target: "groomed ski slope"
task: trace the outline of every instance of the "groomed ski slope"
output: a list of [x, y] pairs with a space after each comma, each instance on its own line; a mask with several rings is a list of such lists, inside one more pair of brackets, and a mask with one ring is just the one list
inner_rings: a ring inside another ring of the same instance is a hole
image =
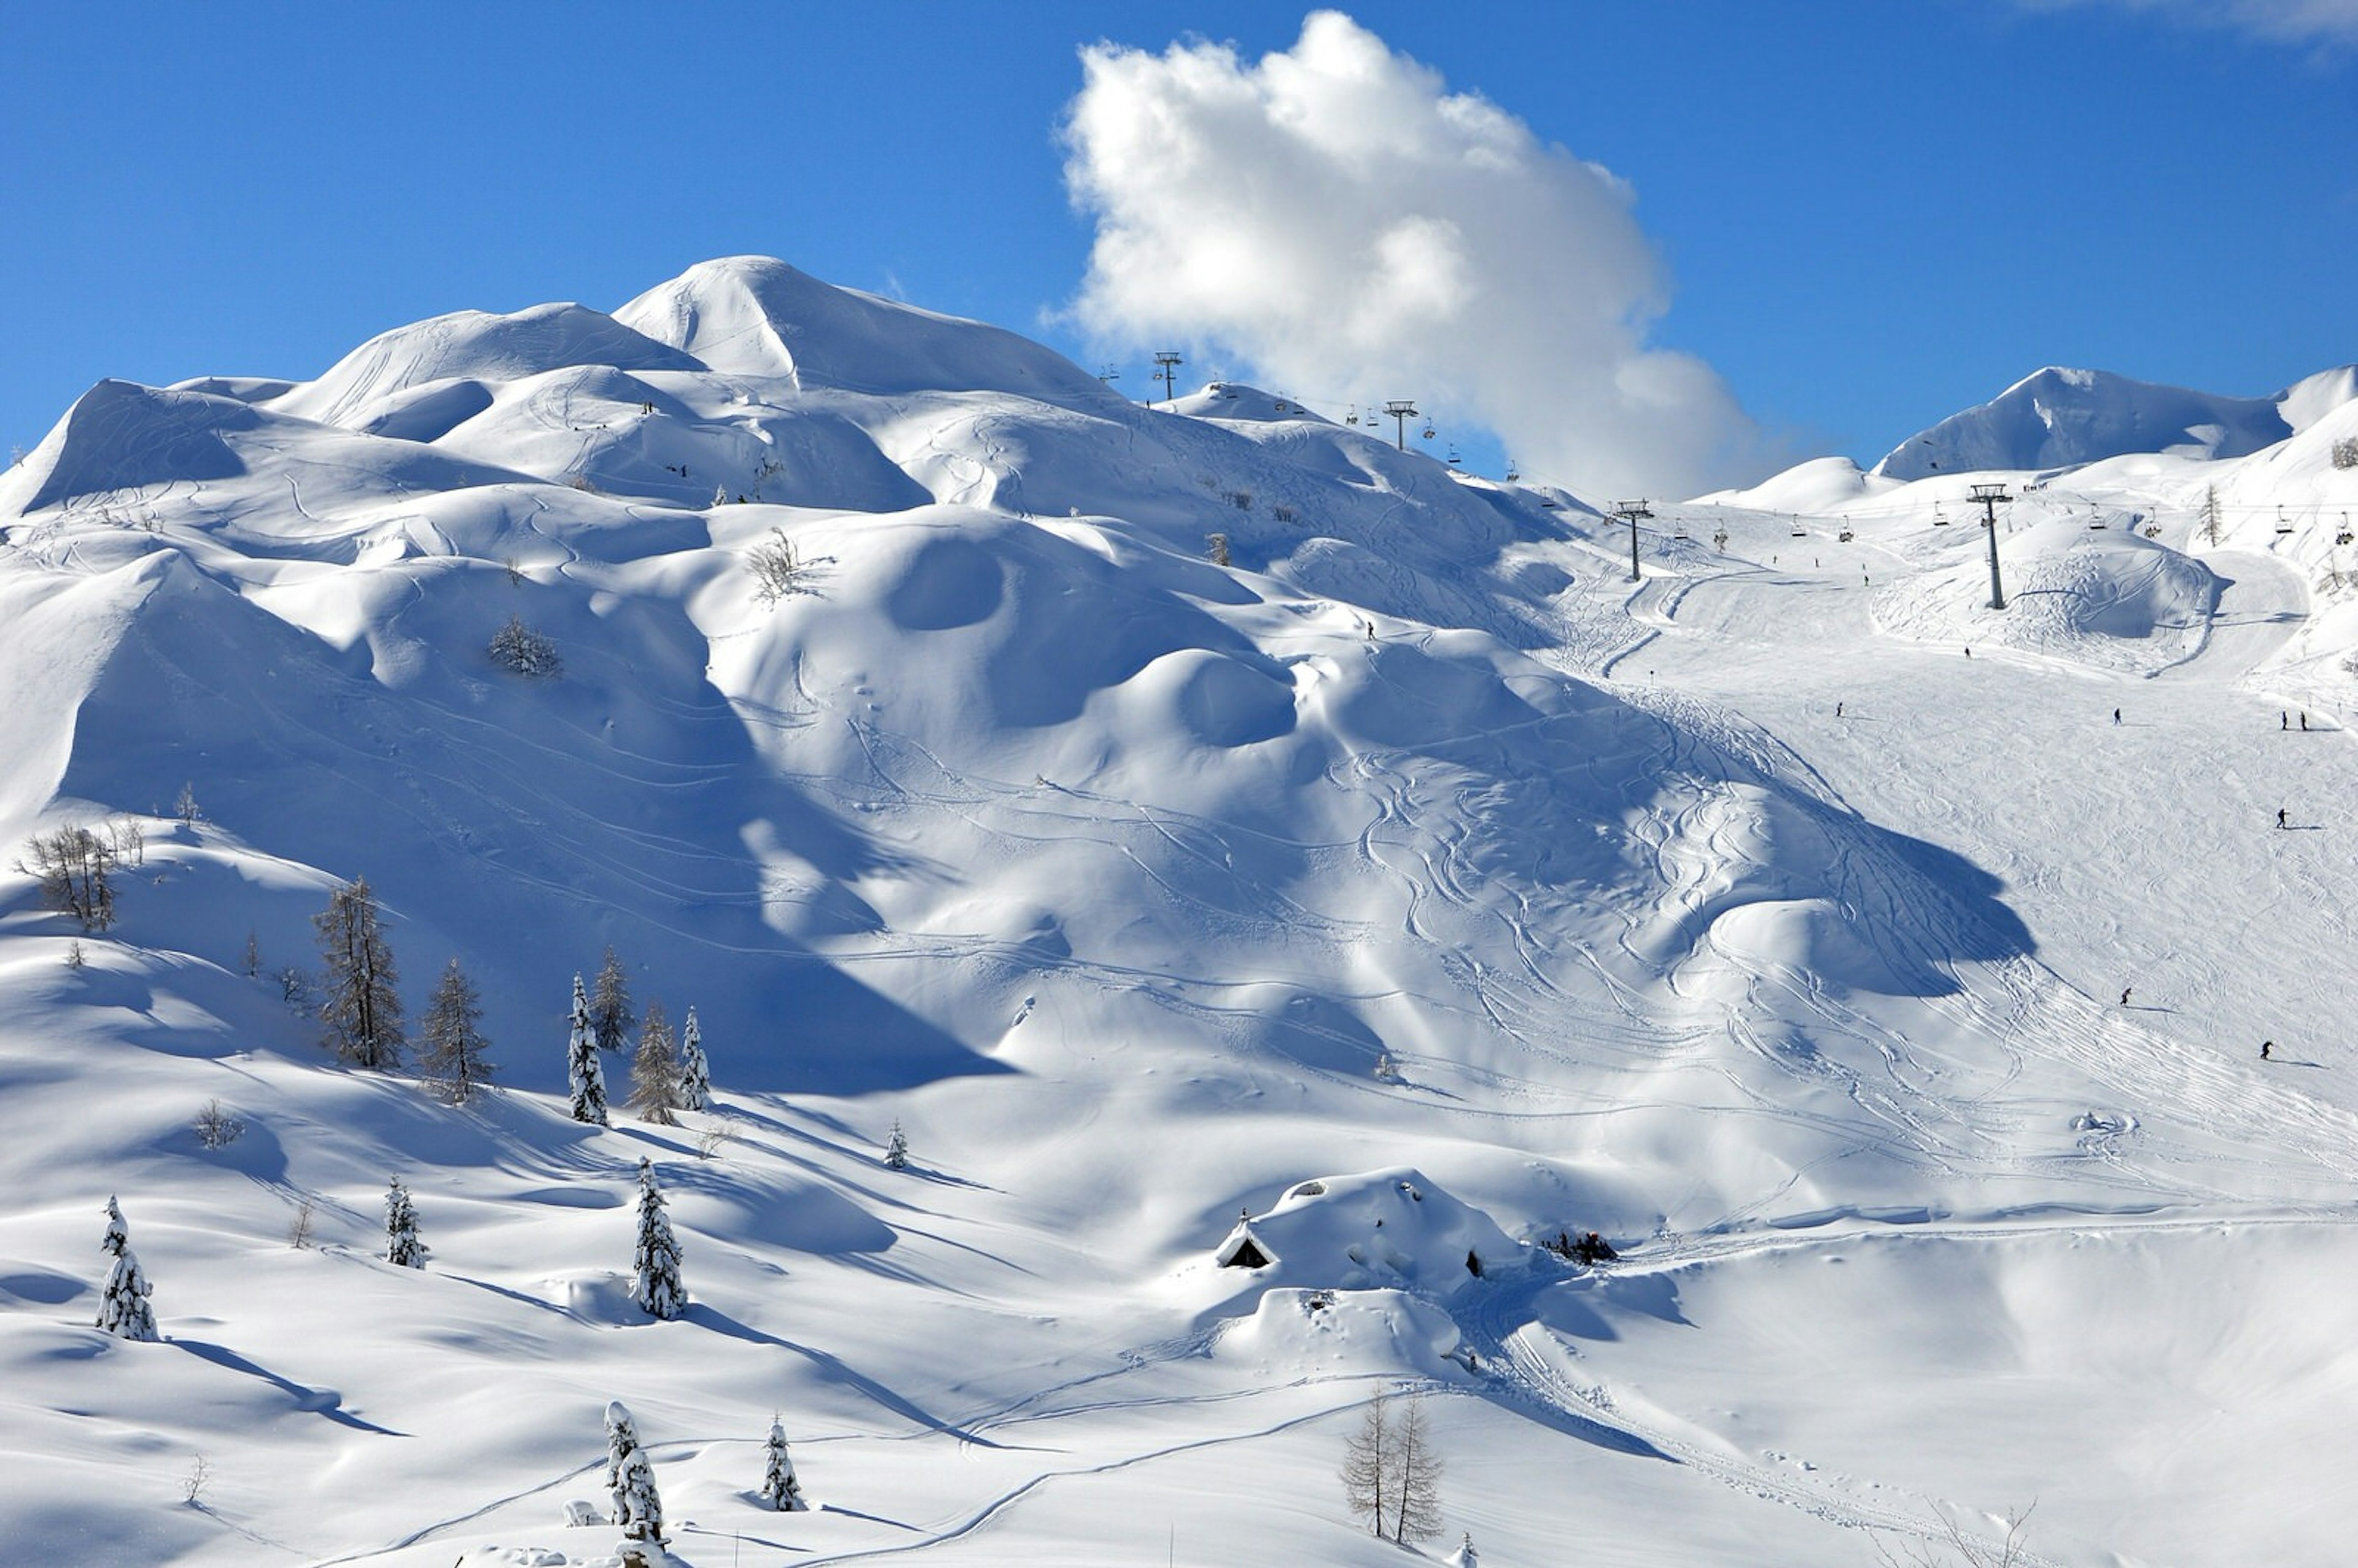
[[[1950, 1520], [1985, 1540], [2032, 1503], [2031, 1562], [2078, 1565], [2336, 1561], [2353, 1509], [2338, 1456], [2358, 1359], [2346, 1346], [2358, 1127], [2347, 1042], [2351, 651], [2345, 403], [2250, 457], [2125, 456], [2075, 470], [1888, 480], [1814, 463], [1749, 492], [1657, 508], [1631, 585], [1623, 528], [1573, 493], [1480, 481], [1241, 385], [1142, 410], [1033, 344], [738, 258], [701, 266], [620, 309], [466, 313], [386, 334], [314, 382], [102, 383], [0, 486], [0, 833], [136, 815], [148, 833], [114, 932], [80, 936], [13, 874], [0, 902], [0, 1516], [28, 1559], [91, 1563], [596, 1563], [615, 1532], [565, 1524], [568, 1499], [601, 1499], [605, 1401], [637, 1414], [684, 1563], [1396, 1563], [1345, 1510], [1335, 1468], [1370, 1394], [1422, 1388], [1448, 1465], [1441, 1558], [1469, 1530], [1487, 1563], [1863, 1563]], [[331, 1062], [271, 977], [312, 962], [308, 917], [358, 874], [384, 900], [413, 1012], [454, 953], [481, 987], [504, 1092], [464, 1109]], [[567, 985], [613, 944], [643, 1000], [699, 1011], [720, 1106], [674, 1129], [568, 1120], [561, 1076]], [[650, 1324], [628, 1300], [633, 1175], [652, 1156], [685, 1246], [687, 1315]], [[154, 1282], [164, 1344], [121, 1345], [92, 1330], [108, 1193]], [[770, 1515], [752, 1495], [774, 1411], [816, 1510]], [[433, 1256], [415, 1272], [382, 1261], [382, 1193], [400, 1174]], [[564, 674], [526, 681], [483, 653], [511, 614], [555, 640]], [[1999, 525], [2011, 609], [1993, 611], [1972, 480], [2009, 485]], [[804, 563], [791, 593], [758, 600], [748, 552], [783, 536]], [[1565, 1228], [1604, 1231], [1623, 1260], [1582, 1272], [1534, 1245]], [[1276, 1260], [1256, 1271], [1213, 1266], [1241, 1207]], [[207, 1150], [190, 1122], [214, 1098], [246, 1130]], [[898, 1119], [914, 1168], [878, 1160]]]

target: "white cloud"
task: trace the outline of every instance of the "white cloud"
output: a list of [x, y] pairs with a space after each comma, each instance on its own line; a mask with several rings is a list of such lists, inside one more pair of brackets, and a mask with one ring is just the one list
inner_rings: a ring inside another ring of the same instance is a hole
[[1411, 396], [1428, 415], [1493, 430], [1531, 473], [1612, 493], [1687, 494], [1760, 470], [1759, 436], [1717, 374], [1696, 358], [1646, 344], [1667, 299], [1661, 264], [1631, 214], [1631, 191], [1606, 170], [1539, 140], [1523, 122], [1475, 94], [1451, 94], [1439, 76], [1336, 11], [1311, 14], [1293, 49], [1247, 63], [1228, 46], [1194, 40], [1156, 54], [1105, 43], [1083, 50], [1085, 81], [1066, 123], [1068, 189], [1098, 230], [1074, 318], [1105, 345], [1180, 347], [1241, 357], [1256, 378], [1319, 404]]
[[2017, 0], [2028, 9], [2056, 9], [2065, 5], [2108, 5], [2119, 9], [2156, 14], [2184, 25], [2236, 27], [2270, 39], [2297, 44], [2315, 44], [2331, 49], [2358, 45], [2358, 0]]

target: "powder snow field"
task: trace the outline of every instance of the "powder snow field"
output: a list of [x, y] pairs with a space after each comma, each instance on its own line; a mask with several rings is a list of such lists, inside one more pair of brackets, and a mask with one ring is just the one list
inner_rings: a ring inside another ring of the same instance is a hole
[[[1865, 1564], [1950, 1522], [1985, 1541], [2031, 1505], [2031, 1563], [2077, 1567], [2339, 1561], [2358, 1504], [2345, 1465], [2358, 1165], [2350, 723], [2358, 720], [2357, 470], [2333, 466], [2358, 413], [2334, 372], [2245, 412], [2289, 436], [2118, 449], [2080, 467], [1897, 477], [1827, 459], [1753, 490], [1655, 507], [1632, 585], [1623, 526], [1575, 494], [1478, 480], [1244, 385], [1143, 409], [1023, 340], [737, 258], [704, 265], [619, 309], [462, 313], [385, 333], [315, 380], [97, 385], [0, 486], [0, 838], [130, 816], [147, 829], [112, 932], [81, 935], [12, 868], [0, 902], [0, 1525], [27, 1561], [134, 1564], [600, 1563], [616, 1533], [565, 1516], [601, 1494], [606, 1401], [633, 1409], [686, 1563], [1397, 1563], [1346, 1510], [1336, 1468], [1371, 1394], [1421, 1389], [1448, 1466], [1439, 1562], [1470, 1531], [1485, 1564]], [[383, 901], [414, 1019], [452, 955], [481, 986], [504, 1092], [464, 1108], [331, 1062], [274, 977], [315, 963], [309, 918], [358, 875]], [[568, 983], [613, 945], [639, 998], [698, 1011], [720, 1103], [676, 1128], [569, 1121], [562, 1080]], [[650, 1323], [628, 1295], [635, 1173], [649, 1156], [669, 1195], [691, 1305]], [[110, 1193], [153, 1283], [163, 1344], [118, 1344], [92, 1329]], [[773, 1412], [815, 1509], [778, 1516], [754, 1496]], [[427, 1266], [383, 1262], [383, 1195], [397, 1174], [416, 1197]], [[562, 674], [517, 676], [485, 652], [512, 616], [554, 641]], [[1968, 484], [2004, 481], [2002, 613]], [[751, 552], [785, 539], [802, 568], [775, 604], [758, 599]], [[1539, 1243], [1592, 1228], [1623, 1257], [1584, 1271]], [[246, 1130], [210, 1150], [191, 1124], [216, 1099]], [[1242, 1212], [1266, 1267], [1217, 1267]], [[2143, 428], [2133, 383], [2089, 427]], [[898, 1120], [912, 1168], [879, 1159]]]

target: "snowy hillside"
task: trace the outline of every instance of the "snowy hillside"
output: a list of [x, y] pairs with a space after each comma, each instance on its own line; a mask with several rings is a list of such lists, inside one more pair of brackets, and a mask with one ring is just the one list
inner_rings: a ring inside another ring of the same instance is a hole
[[[0, 485], [0, 838], [87, 827], [122, 846], [108, 929], [56, 912], [22, 864], [0, 879], [0, 1355], [8, 1447], [0, 1518], [36, 1561], [135, 1563], [606, 1562], [606, 1407], [630, 1407], [682, 1563], [1392, 1563], [1336, 1476], [1371, 1395], [1417, 1391], [1446, 1468], [1436, 1562], [1471, 1537], [1483, 1563], [1871, 1563], [1878, 1548], [1994, 1539], [2032, 1500], [2035, 1563], [2331, 1562], [2344, 1542], [2342, 1282], [2358, 1253], [2358, 1086], [2332, 1022], [2352, 1007], [2346, 721], [2358, 713], [2353, 404], [2324, 377], [2195, 441], [2121, 446], [2154, 405], [2118, 398], [2031, 451], [1993, 418], [1924, 449], [2000, 454], [2002, 611], [1964, 475], [1823, 462], [1648, 521], [1632, 584], [1625, 526], [1575, 494], [1479, 480], [1238, 383], [1147, 408], [1019, 337], [735, 257], [701, 265], [607, 315], [575, 303], [437, 318], [378, 336], [315, 379], [97, 384]], [[321, 1049], [316, 916], [357, 877], [380, 903], [414, 1033], [454, 957], [479, 989], [499, 1091], [461, 1105]], [[622, 1111], [629, 1053], [605, 1055], [611, 1125], [568, 1114], [568, 996], [612, 948], [641, 1011], [697, 1016], [717, 1098], [666, 1127]], [[666, 1321], [633, 1299], [642, 1158], [667, 1196], [688, 1304]], [[159, 1343], [99, 1332], [108, 1195], [151, 1281]], [[757, 1494], [774, 1415], [812, 1508], [773, 1513]], [[425, 1266], [384, 1260], [390, 1177], [415, 1198]], [[1621, 1255], [1598, 1268], [1563, 1254], [1590, 1230]]]
[[2351, 399], [2354, 367], [2347, 366], [2310, 377], [2269, 398], [2225, 397], [2137, 381], [2104, 372], [2048, 368], [2024, 379], [1988, 403], [1951, 416], [1902, 442], [1876, 465], [1875, 474], [1911, 481], [1939, 473], [2005, 470], [2032, 470], [2067, 468], [2129, 454], [2171, 454], [2212, 460], [2245, 457], [2286, 438]]

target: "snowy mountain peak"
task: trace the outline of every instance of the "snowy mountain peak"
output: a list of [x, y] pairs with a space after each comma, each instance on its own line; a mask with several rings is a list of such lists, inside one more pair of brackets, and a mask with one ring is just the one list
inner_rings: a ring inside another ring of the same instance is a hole
[[1871, 470], [1880, 476], [1911, 481], [1940, 473], [1992, 470], [2033, 470], [2066, 468], [2132, 453], [2169, 453], [2210, 459], [2242, 458], [2288, 438], [2293, 429], [2275, 399], [2226, 397], [2136, 380], [2103, 371], [2047, 367], [2017, 383], [1990, 402], [1951, 416], [1900, 443]]
[[995, 326], [927, 311], [871, 294], [824, 283], [773, 257], [735, 256], [701, 263], [617, 309], [614, 319], [689, 353], [716, 371], [750, 377], [784, 379], [802, 388], [827, 388], [876, 395], [997, 391], [1076, 406], [1101, 406], [1114, 397], [1100, 382], [1055, 352]]

